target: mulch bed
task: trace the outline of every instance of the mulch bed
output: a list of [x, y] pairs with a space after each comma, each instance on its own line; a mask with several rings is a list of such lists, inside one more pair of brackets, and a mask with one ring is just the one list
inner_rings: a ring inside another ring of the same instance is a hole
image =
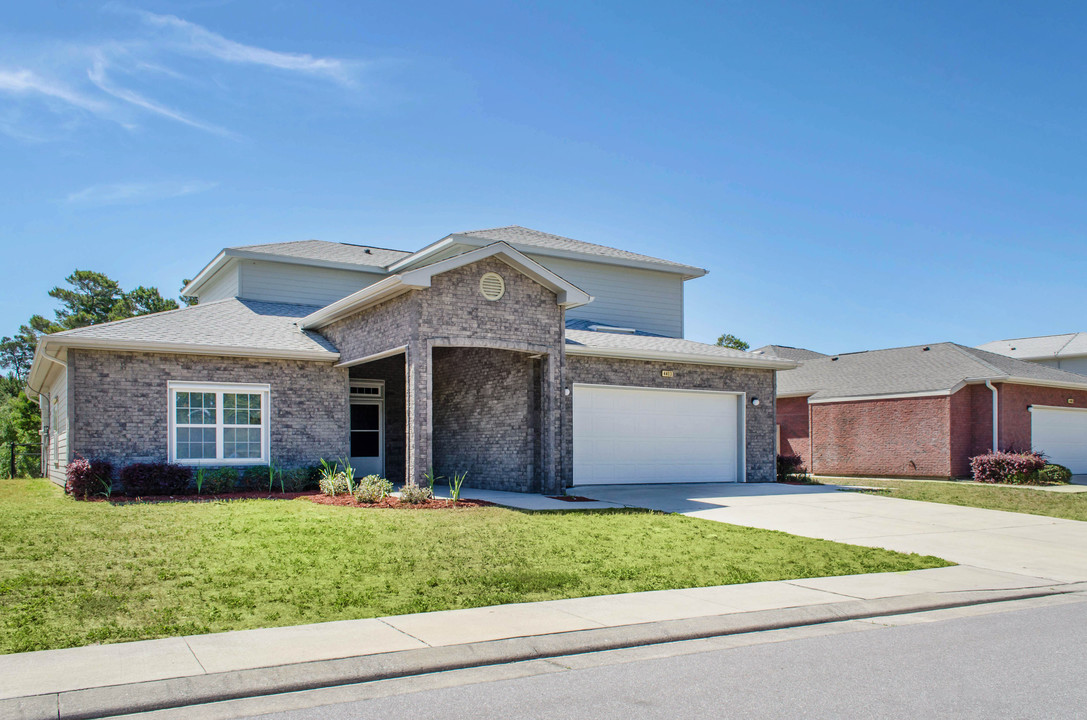
[[494, 506], [494, 503], [478, 500], [461, 499], [455, 505], [451, 500], [433, 499], [421, 504], [402, 504], [397, 497], [387, 497], [380, 502], [374, 503], [359, 503], [351, 494], [343, 494], [333, 497], [322, 494], [316, 494], [310, 499], [315, 503], [327, 505], [366, 508], [403, 509], [412, 510], [435, 509], [470, 508], [490, 506]]
[[565, 495], [563, 496], [549, 496], [553, 499], [569, 502], [598, 502], [594, 499], [582, 496]]

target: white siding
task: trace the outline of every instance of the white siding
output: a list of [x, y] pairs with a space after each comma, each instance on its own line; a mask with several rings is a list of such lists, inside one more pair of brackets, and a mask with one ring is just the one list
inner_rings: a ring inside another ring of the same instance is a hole
[[48, 391], [49, 413], [49, 442], [47, 448], [48, 455], [46, 459], [47, 467], [47, 476], [53, 481], [61, 485], [66, 483], [66, 468], [68, 461], [68, 402], [67, 371], [59, 373]]
[[206, 303], [223, 299], [236, 297], [239, 289], [238, 266], [237, 262], [228, 262], [225, 266], [216, 272], [200, 289], [198, 296], [200, 302]]
[[1056, 359], [1058, 358], [1031, 361], [1037, 364], [1062, 370], [1069, 372], [1083, 374], [1087, 375], [1087, 357], [1071, 357]]
[[254, 300], [325, 306], [384, 278], [383, 274], [266, 261], [244, 260], [239, 263], [239, 282], [238, 297]]
[[590, 304], [567, 311], [567, 317], [571, 319], [585, 319], [675, 337], [683, 337], [683, 277], [677, 274], [537, 255], [529, 255], [536, 261], [587, 292], [595, 298]]

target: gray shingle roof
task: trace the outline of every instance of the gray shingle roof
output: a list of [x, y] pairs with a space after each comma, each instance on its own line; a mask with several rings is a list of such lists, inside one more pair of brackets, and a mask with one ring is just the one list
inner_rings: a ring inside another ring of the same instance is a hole
[[56, 333], [47, 337], [60, 339], [110, 341], [126, 343], [145, 343], [150, 347], [156, 344], [204, 346], [279, 351], [335, 354], [337, 350], [327, 339], [317, 333], [301, 331], [295, 322], [316, 310], [314, 306], [264, 302], [231, 298], [209, 303]]
[[805, 361], [796, 369], [781, 372], [778, 376], [778, 391], [780, 395], [811, 394], [811, 399], [822, 399], [944, 391], [954, 388], [965, 380], [996, 380], [1011, 377], [1054, 383], [1087, 386], [1083, 376], [952, 343], [945, 342], [924, 346], [914, 346], [847, 354]]
[[289, 242], [228, 247], [227, 250], [266, 254], [293, 259], [383, 268], [412, 254], [405, 251], [317, 240], [304, 240]]
[[608, 351], [629, 351], [670, 354], [680, 354], [717, 360], [736, 360], [740, 364], [749, 364], [770, 363], [776, 360], [780, 362], [781, 358], [770, 358], [728, 348], [683, 339], [640, 333], [621, 333], [568, 329], [565, 334], [567, 348], [583, 347]]
[[1073, 333], [996, 341], [979, 345], [978, 349], [1001, 354], [1014, 358], [1034, 360], [1080, 356], [1087, 355], [1087, 332]]
[[507, 226], [496, 228], [455, 233], [455, 235], [494, 241], [503, 241], [515, 246], [526, 246], [593, 255], [615, 259], [645, 262], [674, 267], [678, 270], [683, 269], [688, 270], [693, 269], [700, 270], [699, 274], [705, 274], [704, 270], [688, 265], [606, 246], [589, 243], [565, 237], [534, 230], [520, 226]]
[[782, 358], [799, 361], [803, 361], [820, 358], [828, 357], [826, 354], [802, 348], [796, 348], [789, 346], [771, 345], [773, 344], [760, 347], [751, 351], [752, 353]]

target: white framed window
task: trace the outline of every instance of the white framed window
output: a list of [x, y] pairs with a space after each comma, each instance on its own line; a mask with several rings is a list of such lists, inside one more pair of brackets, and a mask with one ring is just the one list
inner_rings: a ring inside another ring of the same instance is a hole
[[227, 465], [232, 464], [266, 464], [270, 457], [269, 405], [270, 391], [269, 385], [214, 383], [169, 382], [169, 461], [185, 464]]

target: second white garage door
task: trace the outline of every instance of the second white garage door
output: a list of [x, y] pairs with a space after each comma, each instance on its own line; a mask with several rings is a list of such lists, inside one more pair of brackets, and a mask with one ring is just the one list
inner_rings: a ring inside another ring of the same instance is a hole
[[742, 461], [739, 414], [741, 409], [738, 395], [729, 393], [684, 391], [592, 385], [575, 385], [573, 391], [573, 473], [575, 485], [598, 484], [711, 482], [733, 482], [743, 479], [740, 470]]
[[1048, 408], [1035, 406], [1031, 410], [1031, 443], [1034, 450], [1044, 452], [1051, 462], [1066, 466], [1075, 474], [1087, 474], [1087, 409]]

